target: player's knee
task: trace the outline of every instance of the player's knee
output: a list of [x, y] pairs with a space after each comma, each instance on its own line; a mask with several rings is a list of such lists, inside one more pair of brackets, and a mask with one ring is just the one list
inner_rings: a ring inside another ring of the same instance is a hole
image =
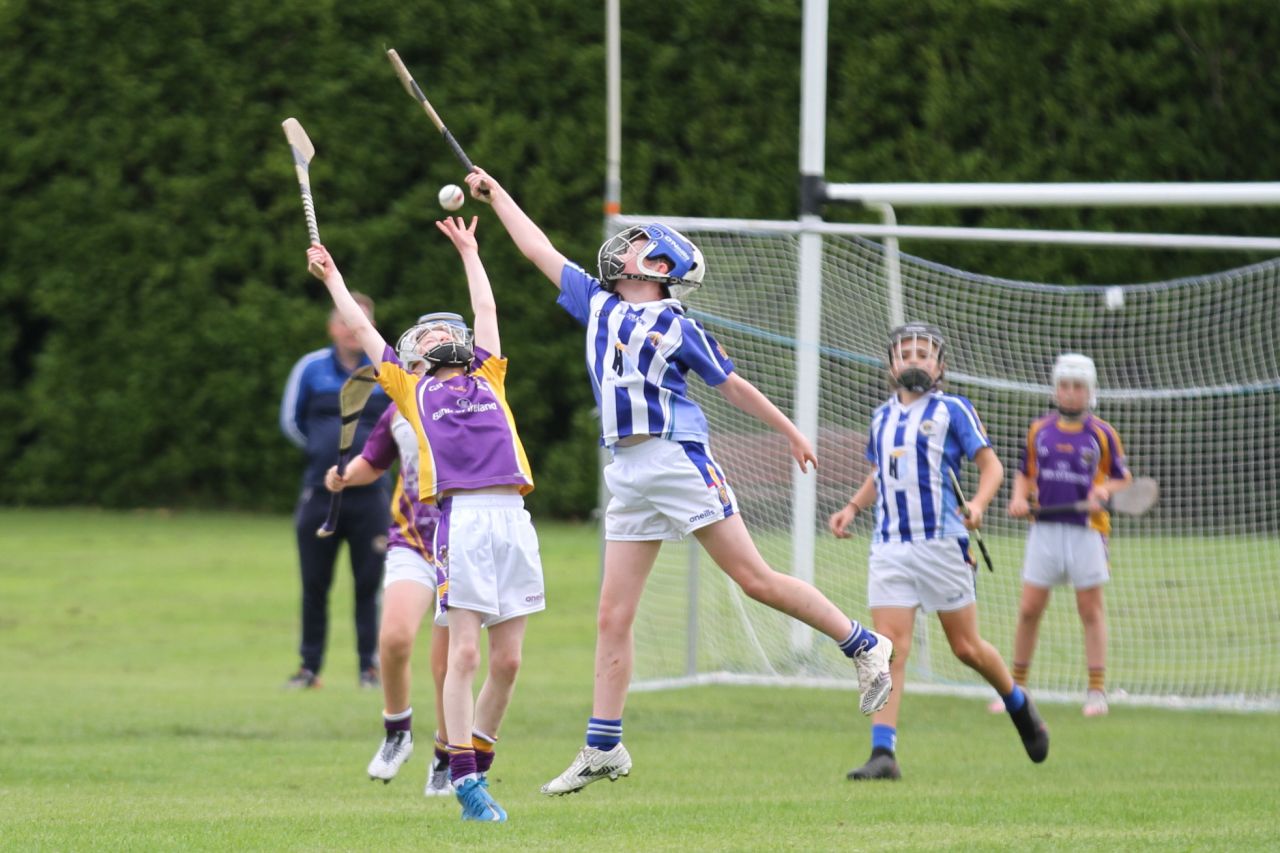
[[1024, 604], [1019, 606], [1018, 619], [1022, 624], [1033, 626], [1039, 622], [1043, 612], [1041, 608]]
[[489, 669], [490, 676], [499, 681], [510, 684], [515, 681], [522, 662], [522, 657], [519, 650], [505, 650], [495, 653], [491, 650], [490, 654]]
[[1091, 627], [1102, 623], [1103, 619], [1103, 612], [1101, 607], [1095, 606], [1078, 607], [1079, 618], [1084, 626]]
[[975, 668], [980, 664], [982, 655], [980, 646], [976, 643], [971, 642], [967, 640], [959, 640], [951, 642], [951, 648], [953, 653], [958, 660], [967, 666]]
[[480, 660], [480, 651], [475, 645], [467, 646], [457, 646], [451, 643], [447, 666], [449, 670], [455, 672], [461, 677], [471, 677], [478, 668]]
[[634, 606], [618, 605], [610, 605], [601, 604], [597, 616], [597, 630], [600, 635], [607, 636], [620, 636], [628, 633], [634, 620], [635, 610]]
[[390, 626], [384, 623], [379, 638], [379, 653], [384, 660], [406, 660], [411, 656], [414, 640], [412, 632], [400, 626]]
[[738, 575], [735, 579], [743, 592], [753, 600], [768, 604], [776, 598], [777, 590], [777, 574], [770, 569], [748, 571]]

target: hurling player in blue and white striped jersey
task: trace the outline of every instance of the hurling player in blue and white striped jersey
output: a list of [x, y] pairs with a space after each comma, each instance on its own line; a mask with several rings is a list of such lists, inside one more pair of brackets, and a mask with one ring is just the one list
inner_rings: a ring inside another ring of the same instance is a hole
[[[830, 528], [836, 537], [847, 538], [847, 527], [859, 513], [876, 505], [868, 577], [868, 601], [876, 631], [891, 638], [897, 652], [891, 667], [893, 680], [902, 685], [914, 626], [916, 607], [937, 614], [954, 655], [985, 678], [1000, 694], [1030, 758], [1037, 763], [1048, 757], [1048, 732], [1027, 694], [1016, 684], [997, 650], [978, 633], [974, 568], [968, 549], [968, 529], [977, 529], [1003, 478], [1003, 468], [970, 401], [939, 389], [945, 367], [943, 335], [936, 326], [913, 322], [893, 330], [889, 342], [889, 375], [895, 393], [873, 413], [866, 455], [875, 468], [844, 508], [830, 517]], [[873, 718], [871, 758], [847, 776], [852, 780], [901, 778], [896, 758], [897, 725], [902, 693], [899, 689]], [[963, 458], [974, 461], [981, 479], [963, 518], [950, 484], [950, 471], [958, 472]]]
[[748, 595], [827, 634], [856, 665], [863, 713], [871, 714], [883, 706], [893, 688], [889, 673], [892, 643], [850, 619], [814, 587], [797, 578], [774, 571], [759, 554], [741, 518], [731, 487], [709, 451], [708, 424], [700, 408], [687, 395], [686, 374], [694, 372], [735, 406], [788, 438], [792, 455], [803, 471], [817, 462], [810, 441], [761, 392], [735, 372], [733, 363], [700, 323], [686, 316], [678, 298], [702, 283], [706, 264], [698, 248], [676, 231], [659, 223], [630, 229], [605, 242], [599, 253], [599, 279], [567, 260], [497, 182], [478, 168], [466, 178], [476, 199], [490, 203], [522, 253], [560, 289], [559, 304], [586, 327], [586, 363], [602, 415], [602, 441], [613, 457], [604, 474], [612, 496], [606, 511], [606, 544], [599, 606], [593, 712], [587, 726], [586, 743], [568, 769], [541, 788], [548, 795], [568, 794], [602, 778], [616, 779], [631, 772], [632, 761], [621, 741], [623, 712], [633, 664], [633, 623], [644, 586], [663, 542], [693, 534], [715, 562]]

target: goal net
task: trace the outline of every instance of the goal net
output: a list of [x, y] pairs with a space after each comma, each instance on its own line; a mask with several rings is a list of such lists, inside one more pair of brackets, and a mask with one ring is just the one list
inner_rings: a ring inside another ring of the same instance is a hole
[[[1207, 276], [1109, 287], [1051, 285], [991, 278], [898, 254], [902, 315], [941, 326], [948, 347], [947, 389], [972, 400], [1006, 469], [1005, 485], [987, 515], [984, 534], [997, 571], [978, 576], [980, 631], [1010, 660], [1027, 524], [1005, 514], [1020, 443], [1031, 421], [1049, 408], [1049, 370], [1058, 352], [1077, 351], [1093, 356], [1100, 376], [1098, 414], [1117, 427], [1134, 474], [1159, 481], [1160, 501], [1143, 517], [1114, 516], [1110, 548], [1112, 575], [1105, 594], [1110, 636], [1107, 682], [1113, 702], [1280, 710], [1280, 343], [1280, 259]], [[791, 459], [785, 441], [698, 382], [690, 385], [711, 422], [711, 449], [729, 476], [757, 545], [772, 567], [808, 577], [852, 617], [870, 623], [865, 593], [870, 524], [866, 515], [853, 524], [854, 539], [837, 541], [826, 530], [826, 522], [870, 471], [863, 455], [870, 414], [889, 395], [884, 365], [891, 289], [882, 245], [853, 235], [822, 236], [820, 354], [816, 376], [797, 376], [797, 324], [799, 235], [671, 220], [699, 243], [712, 274], [685, 305], [726, 347], [741, 373], [790, 414], [802, 383], [815, 383], [818, 397], [816, 511], [797, 521]], [[745, 597], [691, 540], [664, 545], [636, 620], [635, 689], [713, 682], [856, 686], [853, 669], [828, 639]], [[1039, 698], [1082, 699], [1087, 683], [1082, 633], [1071, 589], [1057, 588], [1043, 620], [1029, 685]], [[952, 656], [935, 618], [918, 618], [907, 678], [909, 689], [991, 696], [990, 687]], [[813, 537], [812, 554], [793, 557], [796, 533]], [[977, 484], [971, 464], [963, 477], [967, 493]]]

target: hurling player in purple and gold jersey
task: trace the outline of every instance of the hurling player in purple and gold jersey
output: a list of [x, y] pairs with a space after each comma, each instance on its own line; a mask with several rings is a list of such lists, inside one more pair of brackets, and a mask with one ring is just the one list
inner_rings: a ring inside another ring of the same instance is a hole
[[1108, 708], [1104, 690], [1107, 636], [1102, 589], [1109, 579], [1108, 538], [1111, 523], [1103, 504], [1132, 482], [1120, 438], [1111, 426], [1093, 413], [1097, 392], [1096, 368], [1089, 356], [1066, 352], [1057, 358], [1052, 373], [1056, 410], [1033, 421], [1026, 436], [1008, 510], [1011, 517], [1025, 518], [1032, 514], [1032, 498], [1041, 509], [1087, 502], [1088, 512], [1045, 512], [1031, 527], [1027, 542], [1013, 660], [1013, 678], [1025, 686], [1037, 641], [1040, 621], [1054, 586], [1069, 583], [1075, 588], [1077, 609], [1083, 626], [1088, 685], [1083, 711], [1086, 716], [1106, 715]]
[[593, 703], [584, 745], [567, 769], [541, 787], [546, 795], [569, 794], [602, 779], [629, 775], [633, 763], [622, 741], [622, 718], [634, 660], [633, 624], [642, 593], [663, 542], [693, 535], [721, 570], [749, 596], [824, 633], [852, 660], [859, 680], [861, 712], [869, 714], [883, 706], [893, 686], [888, 667], [893, 643], [849, 618], [812, 584], [772, 569], [758, 551], [738, 509], [733, 491], [709, 450], [708, 424], [701, 408], [689, 397], [686, 375], [695, 373], [732, 405], [787, 437], [793, 459], [804, 472], [817, 463], [811, 442], [768, 398], [735, 371], [734, 364], [698, 321], [686, 316], [679, 297], [701, 284], [707, 267], [699, 249], [683, 235], [659, 222], [626, 230], [605, 242], [598, 254], [599, 279], [567, 260], [498, 183], [477, 168], [466, 178], [474, 197], [491, 205], [519, 249], [559, 290], [558, 304], [585, 327], [585, 359], [601, 414], [601, 441], [612, 457], [603, 474], [612, 496], [605, 513], [604, 576], [600, 594]]
[[[436, 602], [437, 574], [431, 548], [440, 514], [438, 506], [419, 500], [418, 477], [419, 454], [416, 431], [393, 403], [387, 408], [367, 437], [361, 454], [347, 466], [341, 477], [334, 465], [325, 474], [325, 486], [332, 493], [374, 481], [399, 461], [400, 469], [391, 503], [392, 524], [389, 528], [379, 641], [384, 699], [383, 721], [385, 736], [367, 769], [370, 778], [390, 782], [414, 752], [413, 711], [410, 701], [411, 655], [423, 618]], [[444, 729], [443, 688], [447, 668], [448, 628], [434, 624], [431, 631], [431, 667], [435, 690], [435, 718], [437, 725], [435, 752], [425, 788], [426, 796], [451, 795], [448, 755], [440, 730]], [[414, 363], [414, 371], [425, 374], [426, 362]], [[477, 759], [493, 756], [491, 752], [477, 753]]]
[[[502, 357], [496, 306], [474, 234], [476, 222], [447, 218], [436, 225], [457, 248], [467, 275], [475, 326], [474, 335], [457, 314], [431, 314], [404, 333], [393, 351], [354, 302], [334, 261], [325, 248], [314, 244], [308, 251], [308, 269], [324, 283], [345, 321], [355, 330], [363, 348], [377, 366], [379, 382], [414, 429], [419, 452], [419, 499], [441, 508], [432, 549], [437, 566], [437, 623], [449, 626], [449, 656], [444, 688], [445, 731], [452, 779], [464, 820], [504, 822], [507, 813], [495, 802], [477, 765], [475, 741], [494, 742], [509, 703], [519, 666], [527, 615], [545, 609], [545, 595], [537, 538], [522, 499], [533, 487], [532, 474], [505, 396], [506, 360]], [[489, 632], [489, 672], [477, 700], [472, 697], [472, 683], [480, 661], [479, 640], [482, 627]], [[426, 362], [425, 371], [414, 368], [418, 361]]]

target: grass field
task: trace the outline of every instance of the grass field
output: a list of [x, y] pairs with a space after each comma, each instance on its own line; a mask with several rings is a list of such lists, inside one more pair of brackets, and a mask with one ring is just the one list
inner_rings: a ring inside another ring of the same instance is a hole
[[[1109, 718], [1087, 721], [1063, 710], [1051, 715], [1053, 754], [1041, 767], [1028, 763], [1007, 720], [986, 715], [974, 701], [916, 695], [905, 706], [900, 751], [905, 777], [899, 784], [854, 785], [843, 774], [867, 754], [867, 729], [849, 692], [793, 689], [707, 688], [635, 694], [628, 707], [625, 736], [637, 763], [632, 778], [553, 801], [538, 794], [538, 785], [564, 768], [580, 744], [589, 707], [597, 543], [588, 527], [540, 525], [550, 610], [531, 622], [521, 679], [492, 776], [494, 793], [511, 815], [505, 826], [463, 825], [455, 803], [424, 800], [422, 752], [389, 787], [369, 782], [362, 772], [380, 736], [380, 695], [357, 691], [349, 573], [334, 588], [326, 688], [288, 693], [279, 686], [295, 664], [298, 585], [289, 519], [246, 515], [0, 510], [0, 848], [7, 850], [358, 850], [459, 849], [591, 850], [1274, 849], [1280, 847], [1275, 801], [1280, 785], [1280, 723], [1274, 715], [1160, 711], [1118, 707]], [[419, 732], [428, 731], [426, 654], [420, 655]]]

